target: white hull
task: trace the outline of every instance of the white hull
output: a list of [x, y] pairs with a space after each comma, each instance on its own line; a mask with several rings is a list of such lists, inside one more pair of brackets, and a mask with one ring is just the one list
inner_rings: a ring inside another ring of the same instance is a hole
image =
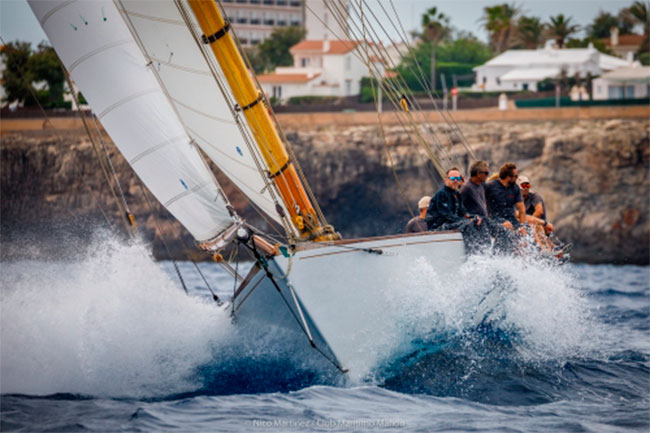
[[[260, 326], [280, 326], [305, 335], [310, 334], [317, 348], [343, 371], [363, 370], [368, 359], [376, 359], [394, 348], [405, 336], [400, 334], [400, 311], [394, 311], [393, 302], [396, 290], [408, 290], [402, 279], [416, 261], [426, 260], [441, 278], [457, 270], [464, 260], [464, 246], [460, 232], [431, 232], [419, 234], [360, 239], [331, 245], [309, 244], [308, 249], [300, 249], [289, 259], [282, 256], [274, 256], [268, 260], [269, 270], [273, 275], [273, 282], [258, 265], [253, 268], [238, 290], [233, 300], [233, 310], [236, 321], [255, 322]], [[362, 248], [381, 250], [383, 255], [358, 250]], [[306, 335], [304, 341], [309, 344]]]

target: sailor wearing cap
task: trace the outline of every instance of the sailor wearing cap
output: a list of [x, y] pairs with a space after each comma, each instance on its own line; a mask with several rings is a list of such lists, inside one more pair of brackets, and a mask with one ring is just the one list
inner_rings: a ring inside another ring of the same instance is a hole
[[431, 197], [427, 196], [423, 196], [418, 202], [418, 207], [420, 214], [412, 218], [407, 224], [405, 229], [405, 233], [412, 233], [428, 231], [427, 230], [425, 218], [427, 209], [430, 203]]

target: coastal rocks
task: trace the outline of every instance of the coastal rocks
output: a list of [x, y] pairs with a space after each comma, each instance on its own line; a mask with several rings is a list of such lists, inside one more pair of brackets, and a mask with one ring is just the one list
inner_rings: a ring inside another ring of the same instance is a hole
[[[472, 160], [461, 141], [464, 136], [477, 158], [487, 160], [493, 173], [505, 162], [514, 161], [544, 198], [548, 217], [555, 225], [559, 238], [575, 244], [572, 256], [576, 261], [649, 264], [650, 224], [648, 206], [650, 151], [648, 139], [650, 122], [642, 120], [567, 120], [563, 121], [465, 123], [460, 125], [462, 136], [453, 128], [438, 123], [424, 127], [425, 136], [439, 139], [465, 173]], [[401, 128], [392, 126], [383, 131], [377, 126], [339, 127], [335, 125], [315, 128], [305, 126], [284, 131], [329, 222], [347, 238], [361, 236], [401, 233], [408, 219], [417, 212], [416, 203], [421, 196], [435, 194], [440, 179], [424, 149]], [[123, 217], [107, 184], [91, 145], [82, 131], [66, 132], [39, 131], [13, 133], [2, 136], [0, 175], [3, 249], [28, 228], [47, 227], [38, 235], [41, 242], [53, 233], [50, 227], [64, 225], [83, 238], [96, 227], [107, 226], [105, 215], [118, 228]], [[167, 247], [177, 259], [197, 253], [191, 238], [173, 218], [149, 196], [154, 208], [152, 213], [137, 177], [108, 140], [109, 150], [126, 198], [146, 238], [153, 240], [155, 257], [167, 258]], [[261, 229], [270, 228], [231, 183], [217, 171], [217, 177], [238, 212]]]

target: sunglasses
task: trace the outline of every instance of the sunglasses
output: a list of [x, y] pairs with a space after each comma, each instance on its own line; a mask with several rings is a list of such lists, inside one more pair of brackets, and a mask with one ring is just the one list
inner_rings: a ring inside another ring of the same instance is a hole
[[527, 189], [531, 187], [531, 184], [529, 183], [523, 183], [519, 186], [521, 186], [521, 188]]
[[462, 177], [458, 176], [453, 176], [449, 177], [449, 180], [454, 181], [461, 181], [462, 179]]
[[482, 174], [489, 175], [489, 171], [480, 171], [477, 173]]

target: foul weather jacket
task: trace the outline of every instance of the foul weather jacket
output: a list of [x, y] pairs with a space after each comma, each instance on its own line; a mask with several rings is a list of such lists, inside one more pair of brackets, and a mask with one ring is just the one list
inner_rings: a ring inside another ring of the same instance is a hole
[[445, 185], [432, 198], [426, 214], [427, 230], [435, 230], [446, 223], [452, 224], [460, 221], [467, 217], [467, 212], [462, 202], [459, 192], [450, 188]]

